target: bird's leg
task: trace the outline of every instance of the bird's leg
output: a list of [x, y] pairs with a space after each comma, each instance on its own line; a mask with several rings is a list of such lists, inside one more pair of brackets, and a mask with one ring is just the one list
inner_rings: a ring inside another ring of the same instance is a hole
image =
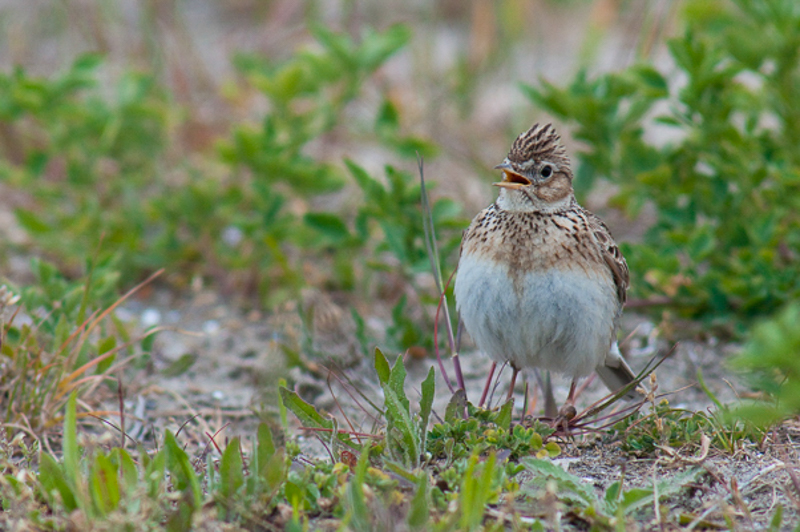
[[570, 422], [576, 417], [577, 413], [574, 404], [574, 399], [576, 387], [576, 381], [574, 379], [570, 386], [569, 394], [565, 403], [559, 410], [557, 417], [553, 420], [552, 425], [556, 430], [561, 429], [564, 436], [570, 436]]
[[569, 421], [575, 417], [577, 413], [574, 404], [574, 398], [576, 387], [576, 380], [573, 379], [571, 383], [567, 399], [565, 403], [559, 411], [559, 417]]
[[494, 372], [496, 368], [496, 362], [492, 362], [486, 382], [479, 402], [477, 407], [483, 407], [490, 388]]
[[519, 369], [513, 365], [512, 366], [512, 375], [508, 393], [506, 400], [506, 402], [512, 398], [515, 384], [517, 376], [519, 372]]
[[554, 419], [558, 413], [552, 387], [551, 375], [549, 371], [545, 371], [545, 377], [543, 378], [541, 373], [537, 367], [535, 370], [535, 375], [540, 388], [541, 388], [544, 402], [544, 415], [550, 419]]

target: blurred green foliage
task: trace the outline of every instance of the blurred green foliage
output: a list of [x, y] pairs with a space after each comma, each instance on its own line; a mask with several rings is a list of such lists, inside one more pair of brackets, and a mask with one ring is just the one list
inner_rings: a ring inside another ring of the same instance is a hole
[[[297, 295], [312, 271], [316, 284], [325, 279], [323, 288], [366, 293], [374, 287], [368, 272], [400, 271], [407, 281], [427, 267], [418, 184], [411, 174], [387, 165], [386, 180], [372, 176], [353, 160], [342, 164], [312, 158], [307, 145], [334, 130], [349, 135], [366, 135], [375, 147], [406, 158], [436, 154], [436, 147], [426, 140], [402, 134], [398, 109], [385, 94], [373, 111], [374, 123], [344, 119], [349, 104], [359, 97], [374, 71], [409, 41], [411, 31], [399, 24], [379, 33], [368, 29], [358, 41], [315, 25], [310, 32], [316, 44], [278, 62], [244, 54], [234, 60], [247, 88], [269, 103], [260, 124], [236, 124], [228, 136], [217, 141], [217, 149], [191, 161], [170, 147], [184, 114], [154, 78], [144, 74], [126, 73], [112, 91], [102, 85], [103, 61], [96, 55], [81, 56], [65, 73], [48, 78], [33, 78], [20, 69], [0, 78], [0, 180], [20, 193], [15, 215], [36, 247], [73, 276], [91, 255], [103, 264], [115, 264], [124, 285], [130, 285], [158, 267], [167, 267], [167, 278], [180, 286], [197, 274], [211, 280], [223, 290], [250, 294], [267, 306]], [[432, 207], [440, 230], [445, 236], [445, 251], [454, 249], [462, 222], [457, 203], [442, 199]], [[356, 192], [330, 202], [331, 194], [346, 187]]]
[[800, 152], [796, 147], [800, 126], [800, 5], [790, 0], [689, 1], [685, 7], [685, 34], [667, 42], [674, 68], [659, 70], [652, 66], [637, 65], [620, 72], [591, 77], [582, 71], [566, 88], [544, 82], [539, 88], [526, 87], [526, 92], [542, 108], [574, 126], [573, 136], [586, 144], [575, 179], [583, 194], [597, 178], [605, 178], [619, 187], [614, 203], [635, 218], [648, 203], [655, 208], [655, 220], [641, 244], [625, 246], [624, 252], [634, 278], [632, 285], [636, 297], [668, 294], [682, 314], [716, 322], [767, 314], [800, 295]]
[[119, 273], [112, 261], [94, 266], [89, 264], [86, 270], [92, 272], [79, 279], [68, 279], [52, 264], [39, 259], [32, 259], [31, 264], [34, 282], [19, 289], [21, 305], [29, 311], [34, 313], [38, 328], [45, 332], [52, 334], [59, 323], [66, 321], [73, 327], [78, 327], [93, 312], [110, 305], [118, 298]]
[[788, 306], [775, 316], [759, 323], [754, 327], [742, 352], [732, 362], [733, 366], [743, 372], [753, 388], [762, 394], [761, 400], [744, 403], [732, 412], [732, 417], [742, 418], [764, 428], [800, 414], [800, 326], [800, 305], [796, 302]]
[[149, 75], [131, 73], [124, 74], [108, 96], [98, 85], [98, 70], [102, 61], [97, 55], [84, 55], [65, 72], [50, 79], [32, 77], [19, 68], [10, 74], [0, 76], [0, 145], [4, 157], [0, 161], [0, 180], [26, 194], [29, 198], [15, 209], [19, 223], [46, 253], [63, 260], [66, 271], [75, 268], [93, 253], [102, 239], [106, 249], [113, 249], [126, 259], [119, 264], [126, 274], [147, 264], [149, 255], [143, 252], [145, 234], [149, 219], [141, 197], [158, 184], [159, 164], [168, 142], [168, 125], [172, 118], [168, 98]]

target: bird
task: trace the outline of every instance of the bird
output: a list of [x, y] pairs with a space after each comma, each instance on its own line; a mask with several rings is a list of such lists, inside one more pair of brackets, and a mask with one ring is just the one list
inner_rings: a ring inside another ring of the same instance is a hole
[[[573, 174], [566, 151], [553, 125], [537, 123], [516, 138], [503, 162], [494, 168], [503, 171], [503, 180], [493, 184], [500, 189], [496, 201], [476, 215], [463, 235], [454, 290], [457, 311], [478, 349], [488, 355], [493, 362], [479, 405], [483, 405], [497, 363], [509, 363], [513, 370], [508, 399], [512, 398], [514, 384], [519, 370], [542, 369], [572, 377], [568, 398], [558, 415], [575, 416], [574, 399], [576, 382], [594, 371], [613, 393], [634, 381], [635, 375], [619, 351], [616, 337], [629, 283], [629, 268], [607, 226], [597, 216], [580, 206], [574, 197]], [[629, 390], [627, 398], [636, 396]]]

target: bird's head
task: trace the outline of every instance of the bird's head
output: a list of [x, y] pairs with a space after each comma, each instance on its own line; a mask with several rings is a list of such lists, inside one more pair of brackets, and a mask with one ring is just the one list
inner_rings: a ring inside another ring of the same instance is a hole
[[504, 161], [494, 168], [503, 170], [503, 180], [494, 184], [502, 189], [498, 202], [500, 207], [506, 210], [553, 212], [570, 204], [573, 197], [572, 181], [573, 177], [568, 158], [559, 136], [551, 124], [540, 125], [536, 123], [528, 130], [517, 137]]

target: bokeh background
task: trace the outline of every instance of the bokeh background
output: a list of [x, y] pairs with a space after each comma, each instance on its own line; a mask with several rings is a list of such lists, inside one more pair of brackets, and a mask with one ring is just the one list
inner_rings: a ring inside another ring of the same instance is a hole
[[[656, 453], [659, 441], [704, 457], [711, 447], [733, 480], [772, 471], [788, 484], [783, 461], [796, 456], [800, 334], [800, 148], [800, 3], [795, 0], [325, 0], [0, 0], [0, 409], [4, 478], [33, 479], [38, 448], [56, 456], [71, 430], [61, 430], [69, 394], [75, 393], [85, 448], [106, 448], [119, 434], [91, 416], [123, 424], [128, 438], [154, 448], [164, 441], [204, 463], [213, 446], [264, 421], [292, 436], [277, 407], [278, 379], [322, 411], [350, 413], [361, 431], [376, 429], [353, 390], [379, 397], [371, 361], [376, 345], [392, 358], [404, 354], [413, 390], [433, 364], [434, 352], [450, 352], [444, 317], [434, 326], [441, 287], [455, 270], [461, 233], [472, 217], [494, 199], [495, 170], [515, 137], [538, 120], [555, 123], [572, 158], [577, 198], [608, 223], [630, 266], [632, 283], [621, 331], [622, 349], [637, 370], [658, 354], [675, 353], [658, 371], [661, 392], [678, 390], [675, 409], [663, 403], [647, 423], [620, 429], [626, 452]], [[470, 397], [477, 395], [488, 365], [464, 334], [462, 358]], [[332, 498], [346, 488], [328, 471], [324, 487], [298, 481], [308, 515], [321, 516], [320, 489]], [[22, 500], [14, 515], [38, 515], [40, 502], [30, 486], [3, 480], [2, 501]], [[747, 485], [758, 524], [772, 518], [776, 498]], [[768, 441], [765, 425], [783, 423], [769, 440], [786, 445], [772, 455], [735, 454]], [[170, 509], [145, 497], [141, 513], [157, 526]], [[581, 476], [592, 476], [617, 457], [586, 455]], [[434, 226], [441, 271], [433, 271], [426, 219]], [[741, 396], [758, 399], [741, 417], [726, 417]], [[80, 514], [53, 514], [58, 526], [81, 529]], [[420, 159], [430, 195], [429, 206], [421, 199]], [[439, 373], [436, 411], [449, 399]], [[452, 327], [457, 328], [451, 288], [446, 288]], [[240, 518], [218, 500], [222, 520]], [[270, 513], [278, 503], [258, 492]], [[605, 393], [591, 385], [583, 399]], [[119, 522], [142, 522], [134, 512]]]

